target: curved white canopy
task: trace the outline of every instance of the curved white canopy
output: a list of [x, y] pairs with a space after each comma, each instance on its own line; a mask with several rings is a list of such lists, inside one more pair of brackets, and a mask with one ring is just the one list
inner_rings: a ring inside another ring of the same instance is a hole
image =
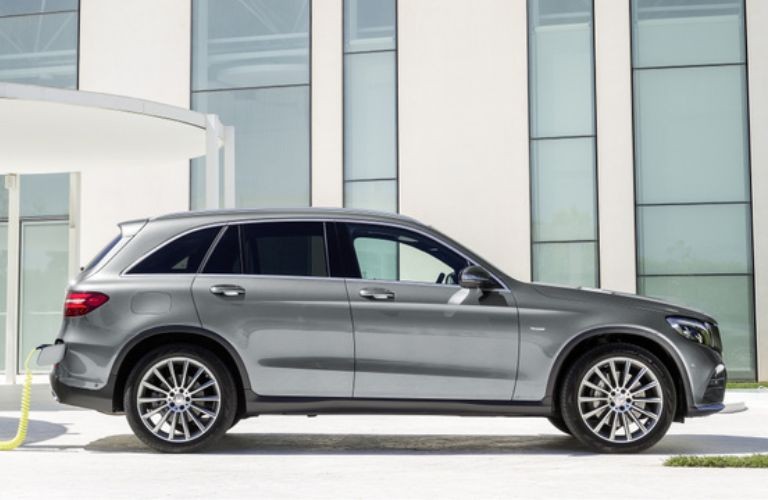
[[[81, 91], [5, 83], [0, 83], [0, 173], [43, 173], [85, 171], [91, 168], [114, 168], [146, 163], [159, 164], [193, 158], [206, 154], [206, 130], [209, 117], [205, 114], [182, 108], [140, 99]], [[217, 147], [221, 147], [223, 136], [222, 128], [218, 122], [216, 127]]]

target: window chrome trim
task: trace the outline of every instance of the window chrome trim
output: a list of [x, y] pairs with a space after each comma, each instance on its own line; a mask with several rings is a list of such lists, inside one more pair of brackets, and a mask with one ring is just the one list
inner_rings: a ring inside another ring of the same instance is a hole
[[[361, 278], [296, 276], [284, 275], [218, 274], [206, 274], [201, 272], [193, 273], [139, 273], [129, 274], [130, 270], [151, 254], [168, 244], [192, 232], [213, 227], [227, 227], [231, 225], [243, 224], [293, 222], [311, 222], [326, 223], [363, 224], [374, 225], [414, 232], [431, 240], [449, 249], [463, 258], [471, 265], [479, 265], [476, 260], [469, 257], [463, 252], [439, 238], [419, 228], [403, 225], [393, 222], [374, 221], [347, 217], [329, 217], [319, 215], [315, 217], [310, 216], [296, 217], [269, 217], [253, 219], [247, 218], [215, 222], [189, 229], [169, 239], [142, 255], [120, 274], [121, 277], [125, 275], [136, 276], [221, 276], [276, 277], [322, 279], [341, 279], [359, 281], [372, 281], [386, 283], [386, 280], [365, 280]], [[487, 269], [488, 273], [502, 286], [488, 291], [511, 291], [505, 282], [494, 273]], [[421, 282], [399, 281], [390, 281], [390, 283], [411, 284], [421, 284], [443, 286], [461, 286]], [[211, 244], [211, 249], [221, 236], [221, 231]], [[330, 263], [330, 255], [326, 254], [326, 260]], [[203, 267], [207, 262], [207, 258], [202, 263]]]

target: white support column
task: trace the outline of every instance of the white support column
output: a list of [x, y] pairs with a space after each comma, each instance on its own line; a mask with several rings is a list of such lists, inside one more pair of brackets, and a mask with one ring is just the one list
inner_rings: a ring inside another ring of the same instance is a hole
[[216, 209], [220, 207], [220, 181], [219, 143], [221, 123], [216, 115], [208, 114], [206, 120], [206, 145], [205, 168], [205, 209]]
[[753, 224], [755, 299], [755, 310], [757, 345], [757, 367], [759, 380], [768, 380], [768, 144], [765, 140], [768, 135], [768, 29], [768, 3], [764, 0], [747, 0], [746, 5], [747, 38], [748, 54], [749, 112], [751, 143], [752, 210]]
[[19, 176], [15, 174], [6, 174], [5, 179], [5, 187], [8, 191], [7, 260], [6, 305], [5, 350], [5, 381], [11, 384], [15, 383], [18, 366], [18, 311], [19, 289], [19, 263], [20, 241], [20, 193]]
[[312, 83], [311, 88], [311, 164], [312, 168], [311, 181], [312, 206], [333, 207], [343, 207], [343, 93], [342, 0], [314, 0], [310, 3], [312, 7], [311, 52]]
[[235, 208], [236, 204], [236, 184], [235, 177], [236, 147], [235, 128], [232, 126], [225, 126], [223, 131], [224, 139], [223, 170], [223, 208]]
[[78, 273], [81, 265], [80, 258], [80, 230], [81, 182], [81, 176], [80, 172], [71, 172], [69, 178], [69, 211], [68, 234], [68, 279], [73, 279]]
[[632, 293], [636, 292], [634, 177], [632, 121], [632, 105], [629, 0], [594, 0], [595, 43], [598, 188], [599, 192], [600, 270], [601, 287], [614, 290]]

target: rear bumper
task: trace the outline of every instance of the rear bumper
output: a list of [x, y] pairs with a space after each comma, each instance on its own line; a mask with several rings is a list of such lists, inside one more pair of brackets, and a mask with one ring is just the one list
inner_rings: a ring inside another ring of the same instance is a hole
[[78, 407], [96, 410], [100, 412], [112, 414], [116, 413], [113, 404], [113, 382], [111, 381], [103, 388], [94, 390], [71, 386], [64, 383], [60, 378], [58, 373], [60, 369], [57, 365], [52, 371], [50, 375], [50, 383], [54, 398], [60, 403]]

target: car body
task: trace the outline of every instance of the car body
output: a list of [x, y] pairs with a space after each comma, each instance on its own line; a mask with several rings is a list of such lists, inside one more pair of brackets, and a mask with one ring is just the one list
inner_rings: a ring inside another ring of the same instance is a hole
[[[579, 437], [563, 419], [564, 398], [582, 388], [562, 392], [576, 362], [598, 349], [620, 348], [640, 351], [641, 359], [632, 354], [605, 361], [616, 372], [615, 363], [626, 362], [626, 377], [615, 376], [617, 393], [609, 396], [607, 386], [591, 390], [614, 409], [632, 395], [620, 388], [645, 367], [658, 365], [658, 380], [671, 386], [656, 394], [675, 421], [721, 411], [726, 377], [716, 320], [700, 312], [651, 299], [600, 290], [525, 283], [512, 278], [451, 238], [410, 218], [389, 214], [337, 209], [190, 211], [120, 224], [121, 234], [72, 282], [68, 290], [67, 310], [56, 344], [65, 343], [66, 353], [50, 374], [53, 389], [60, 402], [111, 413], [127, 412], [129, 387], [138, 384], [137, 368], [149, 353], [174, 345], [192, 346], [190, 357], [178, 356], [164, 376], [149, 384], [152, 368], [141, 381], [155, 388], [165, 379], [177, 376], [210, 355], [225, 368], [236, 399], [230, 421], [261, 414], [385, 413], [404, 414], [543, 416]], [[163, 387], [145, 397], [179, 408], [184, 397]], [[634, 441], [629, 423], [625, 445], [609, 442], [602, 451], [634, 451], [648, 444]], [[168, 451], [194, 449], [193, 445], [173, 447], [174, 432], [157, 442]], [[611, 417], [614, 427], [641, 414], [633, 412]]]

